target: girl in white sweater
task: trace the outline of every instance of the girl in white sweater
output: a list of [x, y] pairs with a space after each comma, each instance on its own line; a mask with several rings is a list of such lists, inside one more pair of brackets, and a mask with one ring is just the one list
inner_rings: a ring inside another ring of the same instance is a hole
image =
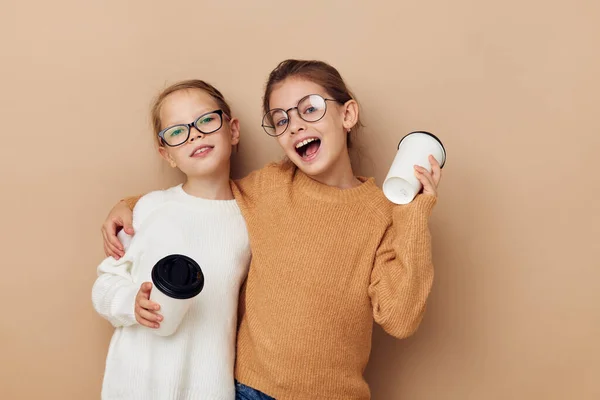
[[[109, 347], [102, 390], [102, 399], [152, 400], [233, 399], [235, 395], [233, 372], [235, 356], [236, 321], [239, 289], [246, 276], [250, 257], [249, 243], [245, 223], [230, 189], [230, 159], [232, 148], [239, 140], [239, 121], [231, 116], [230, 108], [219, 91], [203, 81], [192, 80], [178, 83], [166, 89], [158, 96], [152, 109], [154, 132], [161, 156], [173, 167], [180, 169], [186, 176], [185, 183], [166, 190], [149, 193], [136, 204], [133, 216], [133, 226], [136, 233], [123, 257], [118, 260], [107, 258], [98, 266], [98, 278], [93, 287], [92, 298], [95, 309], [116, 328]], [[190, 308], [174, 334], [165, 337], [154, 334], [163, 320], [159, 305], [149, 300], [152, 289], [151, 270], [158, 260], [172, 254], [180, 254], [190, 257], [199, 264], [204, 275], [204, 288], [193, 300]]]

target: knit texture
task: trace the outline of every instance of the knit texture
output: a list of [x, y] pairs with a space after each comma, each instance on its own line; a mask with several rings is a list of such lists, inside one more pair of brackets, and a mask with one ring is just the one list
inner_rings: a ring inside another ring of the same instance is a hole
[[[250, 255], [248, 238], [244, 220], [235, 201], [206, 200], [187, 195], [180, 185], [167, 190], [149, 193], [136, 203], [133, 215], [135, 234], [124, 256], [119, 261], [107, 257], [98, 268], [98, 278], [93, 287], [92, 298], [95, 309], [116, 327], [109, 348], [102, 390], [102, 399], [155, 400], [232, 400], [235, 394], [234, 382], [235, 340], [239, 289], [246, 276]], [[158, 260], [170, 254], [184, 254], [195, 260], [202, 268], [205, 279], [204, 289], [195, 299], [177, 330], [172, 336], [161, 337], [136, 322], [134, 314], [135, 296], [142, 282], [150, 281], [151, 269]]]
[[399, 206], [390, 203], [372, 179], [360, 178], [363, 183], [355, 188], [343, 190], [318, 183], [292, 165], [272, 164], [233, 184], [233, 190], [247, 223], [253, 256], [245, 288], [240, 303], [241, 320], [237, 343], [236, 379], [273, 397], [286, 400], [343, 399], [369, 399], [371, 393], [362, 375], [370, 355], [373, 319], [390, 334], [398, 338], [408, 337], [416, 330], [422, 318], [433, 279], [433, 270], [428, 219], [436, 200], [435, 196], [419, 195], [411, 204]]
[[[370, 355], [373, 319], [394, 337], [404, 338], [415, 332], [422, 318], [433, 280], [433, 270], [428, 220], [436, 200], [435, 196], [419, 195], [408, 205], [394, 205], [388, 201], [372, 179], [359, 178], [363, 183], [355, 188], [343, 190], [318, 183], [292, 165], [279, 163], [269, 165], [232, 184], [232, 189], [246, 221], [252, 252], [250, 269], [240, 297], [240, 323], [237, 340], [236, 379], [273, 397], [284, 400], [333, 400], [370, 399], [370, 391], [363, 374]], [[138, 198], [127, 198], [128, 204], [133, 205]]]

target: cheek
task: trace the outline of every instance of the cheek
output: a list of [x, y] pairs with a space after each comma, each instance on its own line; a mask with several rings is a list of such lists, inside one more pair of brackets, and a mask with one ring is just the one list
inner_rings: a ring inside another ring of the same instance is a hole
[[325, 136], [336, 141], [342, 137], [345, 137], [345, 133], [346, 131], [343, 126], [343, 120], [336, 115], [329, 118], [325, 118], [319, 122], [318, 130]]
[[229, 158], [232, 153], [232, 148], [233, 144], [230, 131], [219, 132], [218, 136], [215, 136], [209, 143], [216, 145], [219, 154], [225, 158]]
[[285, 133], [282, 135], [276, 138], [278, 143], [282, 148], [286, 149], [287, 147], [288, 139], [284, 137]]
[[223, 131], [218, 133], [218, 135], [216, 139], [221, 145], [231, 145], [232, 140], [231, 135], [232, 134], [230, 130], [228, 128], [227, 130], [223, 130]]
[[328, 120], [330, 124], [331, 129], [335, 129], [337, 131], [344, 130], [344, 122], [343, 115], [342, 115], [338, 113], [332, 113], [330, 120], [329, 118]]
[[173, 151], [170, 152], [171, 158], [178, 164], [184, 163], [188, 158], [188, 153], [192, 150], [187, 150], [188, 152], [187, 154], [185, 149], [181, 148], [177, 148], [177, 150]]

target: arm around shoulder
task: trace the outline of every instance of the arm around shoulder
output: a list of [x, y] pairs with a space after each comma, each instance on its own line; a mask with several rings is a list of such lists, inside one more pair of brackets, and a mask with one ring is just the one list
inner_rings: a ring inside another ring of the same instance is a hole
[[277, 174], [280, 174], [285, 168], [283, 164], [279, 163], [270, 163], [262, 168], [254, 171], [245, 177], [232, 182], [232, 190], [237, 201], [243, 206], [250, 206], [254, 205], [259, 197], [263, 195], [267, 189], [272, 187], [277, 180]]

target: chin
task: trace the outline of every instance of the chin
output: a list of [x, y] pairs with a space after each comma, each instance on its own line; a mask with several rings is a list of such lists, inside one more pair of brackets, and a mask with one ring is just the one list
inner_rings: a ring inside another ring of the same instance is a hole
[[204, 178], [217, 175], [224, 171], [229, 165], [229, 159], [226, 160], [202, 160], [207, 162], [196, 163], [193, 165], [189, 166], [188, 171], [184, 173], [186, 173], [186, 175], [200, 178]]
[[295, 158], [291, 158], [292, 162], [304, 173], [309, 176], [318, 176], [324, 174], [329, 168], [329, 163], [325, 160], [315, 160], [314, 162], [308, 163], [298, 159], [297, 155]]

